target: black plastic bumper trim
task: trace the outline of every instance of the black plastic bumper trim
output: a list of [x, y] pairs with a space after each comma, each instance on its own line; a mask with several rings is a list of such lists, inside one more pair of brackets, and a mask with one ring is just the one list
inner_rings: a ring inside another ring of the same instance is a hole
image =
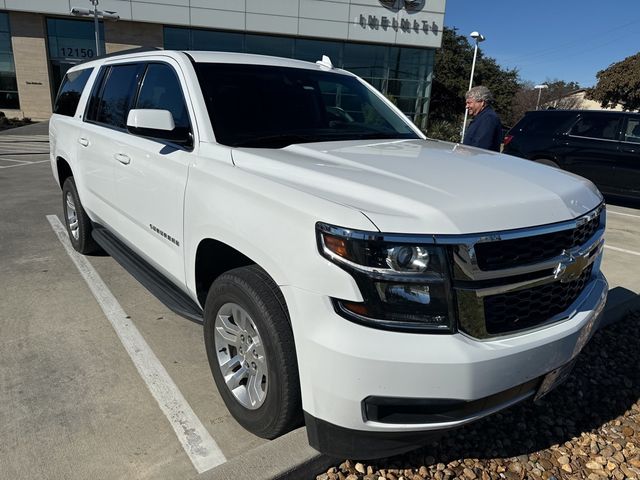
[[363, 399], [363, 412], [366, 420], [389, 424], [418, 424], [451, 422], [463, 420], [485, 411], [493, 410], [501, 405], [507, 405], [525, 398], [534, 394], [541, 382], [541, 378], [536, 378], [528, 382], [484, 398], [470, 401], [453, 399], [404, 398], [371, 396]]
[[354, 430], [338, 426], [312, 416], [304, 411], [305, 421], [309, 443], [312, 447], [326, 455], [339, 458], [362, 459], [362, 460], [386, 457], [407, 452], [423, 446], [440, 438], [447, 430], [411, 432], [377, 432]]

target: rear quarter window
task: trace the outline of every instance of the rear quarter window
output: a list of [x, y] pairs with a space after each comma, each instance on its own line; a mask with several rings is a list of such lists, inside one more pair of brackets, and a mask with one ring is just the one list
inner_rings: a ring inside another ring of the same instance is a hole
[[64, 78], [59, 90], [54, 106], [54, 113], [66, 116], [74, 116], [76, 112], [82, 92], [93, 70], [92, 68], [89, 68], [67, 73]]

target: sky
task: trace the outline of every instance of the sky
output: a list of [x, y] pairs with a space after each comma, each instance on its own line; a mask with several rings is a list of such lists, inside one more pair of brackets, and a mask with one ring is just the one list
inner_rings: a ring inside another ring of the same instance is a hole
[[479, 46], [484, 55], [495, 58], [502, 68], [517, 68], [521, 79], [538, 84], [555, 79], [578, 82], [581, 87], [591, 87], [597, 83], [596, 74], [610, 65], [640, 51], [640, 0], [446, 0], [445, 26], [457, 28], [459, 34], [467, 36], [473, 31], [478, 31], [487, 38]]

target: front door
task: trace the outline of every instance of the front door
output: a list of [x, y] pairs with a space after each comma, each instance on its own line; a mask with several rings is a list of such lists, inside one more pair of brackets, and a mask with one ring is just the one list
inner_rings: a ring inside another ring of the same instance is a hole
[[[190, 163], [192, 159], [192, 146], [175, 144], [163, 139], [138, 136], [129, 133], [122, 136], [113, 154], [116, 159], [114, 175], [114, 202], [117, 218], [116, 230], [129, 245], [145, 245], [144, 252], [138, 252], [164, 274], [178, 284], [185, 284], [184, 261], [183, 220], [184, 197]], [[179, 66], [167, 59], [157, 63], [153, 62], [146, 65], [137, 100], [130, 108], [167, 110], [171, 112], [177, 129], [190, 132], [192, 124], [183, 93]]]

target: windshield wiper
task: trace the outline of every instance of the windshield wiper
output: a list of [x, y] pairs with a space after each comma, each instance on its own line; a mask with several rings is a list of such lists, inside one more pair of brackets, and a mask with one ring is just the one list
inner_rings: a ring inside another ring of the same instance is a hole
[[259, 147], [283, 148], [292, 144], [317, 142], [326, 140], [326, 136], [303, 134], [282, 134], [278, 135], [258, 136], [232, 143], [232, 147], [252, 147], [261, 148]]

